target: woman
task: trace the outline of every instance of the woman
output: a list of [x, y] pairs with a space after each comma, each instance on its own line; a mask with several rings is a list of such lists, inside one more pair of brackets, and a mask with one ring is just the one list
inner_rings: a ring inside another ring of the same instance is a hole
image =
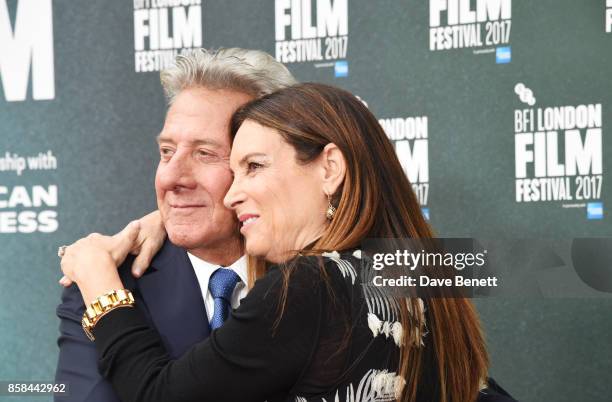
[[[231, 127], [233, 142], [230, 164], [235, 179], [225, 199], [226, 206], [234, 210], [241, 222], [247, 253], [257, 259], [250, 269], [257, 280], [247, 297], [221, 328], [178, 360], [170, 361], [158, 336], [134, 308], [129, 300], [104, 314], [91, 329], [100, 355], [100, 368], [124, 401], [264, 401], [476, 401], [480, 396], [484, 400], [511, 400], [488, 390], [478, 393], [486, 386], [488, 359], [478, 320], [471, 303], [465, 299], [429, 299], [424, 309], [421, 299], [389, 298], [361, 281], [371, 269], [358, 247], [366, 238], [428, 238], [432, 235], [393, 148], [372, 113], [350, 93], [325, 85], [303, 84], [276, 92], [246, 105], [233, 116]], [[86, 303], [109, 291], [123, 289], [116, 268], [131, 247], [130, 237], [108, 238], [96, 236], [79, 241], [67, 249], [61, 264], [65, 275], [78, 283]], [[125, 232], [133, 237], [137, 229], [130, 225]]]

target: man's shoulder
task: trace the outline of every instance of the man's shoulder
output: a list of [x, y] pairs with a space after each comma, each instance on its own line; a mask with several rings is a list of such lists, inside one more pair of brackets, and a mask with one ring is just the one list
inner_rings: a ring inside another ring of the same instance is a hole
[[[156, 270], [165, 268], [167, 266], [174, 266], [178, 263], [184, 262], [188, 263], [187, 252], [184, 248], [178, 247], [166, 239], [163, 245], [153, 258], [144, 276]], [[125, 261], [118, 268], [121, 279], [126, 281], [131, 284], [139, 280], [131, 276], [131, 269], [133, 262], [136, 257], [129, 254]], [[124, 282], [128, 288], [127, 284]]]
[[[170, 240], [166, 239], [164, 243], [152, 260], [149, 268], [160, 269], [168, 265], [174, 266], [178, 263], [184, 262], [190, 265], [187, 255], [187, 250], [181, 247], [174, 245]], [[131, 263], [127, 260], [122, 264], [121, 268], [129, 270]], [[132, 262], [135, 257], [132, 256]]]

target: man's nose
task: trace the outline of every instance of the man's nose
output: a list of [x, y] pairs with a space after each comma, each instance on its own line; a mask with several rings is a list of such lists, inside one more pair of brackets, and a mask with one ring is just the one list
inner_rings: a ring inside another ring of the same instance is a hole
[[178, 151], [166, 162], [160, 162], [158, 169], [158, 181], [160, 186], [166, 191], [170, 191], [182, 188], [193, 188], [197, 185], [194, 179], [193, 162], [187, 152]]
[[224, 198], [224, 204], [227, 209], [234, 209], [244, 201], [246, 197], [244, 192], [242, 191], [240, 181], [235, 178]]

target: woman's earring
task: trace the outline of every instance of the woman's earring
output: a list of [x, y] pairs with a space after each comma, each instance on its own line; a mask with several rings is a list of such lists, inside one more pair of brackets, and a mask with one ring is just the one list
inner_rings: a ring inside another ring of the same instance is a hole
[[326, 194], [328, 199], [328, 207], [326, 213], [326, 218], [331, 221], [333, 218], [336, 211], [336, 208], [332, 205], [331, 200], [331, 196], [328, 194]]

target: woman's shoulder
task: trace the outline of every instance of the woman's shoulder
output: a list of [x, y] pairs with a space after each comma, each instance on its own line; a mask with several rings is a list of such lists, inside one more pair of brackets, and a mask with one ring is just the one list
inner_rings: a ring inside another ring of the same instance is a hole
[[311, 294], [321, 289], [337, 288], [350, 288], [359, 283], [359, 252], [355, 250], [341, 252], [335, 251], [299, 255], [287, 261], [269, 266], [265, 275], [256, 281], [255, 285], [251, 292], [266, 294], [281, 292], [286, 292], [296, 294]]
[[[278, 311], [284, 311], [283, 317], [310, 317], [309, 320], [315, 323], [321, 320], [321, 314], [329, 307], [331, 298], [341, 295], [347, 295], [352, 292], [350, 283], [356, 282], [357, 274], [350, 256], [344, 253], [330, 252], [313, 255], [300, 255], [290, 260], [269, 266], [265, 275], [258, 279], [249, 293], [242, 301], [240, 307], [240, 314], [258, 315], [264, 317], [279, 317]], [[288, 319], [285, 324], [292, 320]]]
[[354, 285], [358, 282], [360, 267], [361, 251], [353, 249], [352, 250], [336, 251], [328, 251], [315, 254], [299, 255], [288, 261], [282, 264], [277, 264], [271, 268], [282, 275], [283, 271], [289, 272], [291, 277], [295, 276], [295, 280], [307, 280], [340, 281], [347, 282]]

